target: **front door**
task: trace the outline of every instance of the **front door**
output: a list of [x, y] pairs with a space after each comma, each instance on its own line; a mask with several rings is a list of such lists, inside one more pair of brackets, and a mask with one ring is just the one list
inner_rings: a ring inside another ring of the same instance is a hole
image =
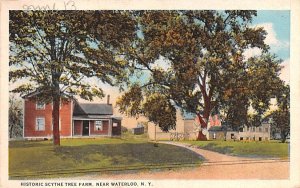
[[82, 135], [85, 136], [89, 136], [89, 121], [85, 120], [83, 122], [83, 126]]

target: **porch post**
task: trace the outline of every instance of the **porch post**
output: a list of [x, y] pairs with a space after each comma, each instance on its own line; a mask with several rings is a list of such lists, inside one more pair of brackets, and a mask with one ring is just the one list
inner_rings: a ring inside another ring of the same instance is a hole
[[112, 134], [112, 119], [109, 119], [108, 133], [108, 137], [109, 135], [111, 138]]

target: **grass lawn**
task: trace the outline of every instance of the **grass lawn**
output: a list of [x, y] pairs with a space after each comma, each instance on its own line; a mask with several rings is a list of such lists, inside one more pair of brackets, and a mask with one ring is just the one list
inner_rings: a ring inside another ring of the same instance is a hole
[[120, 171], [121, 170], [130, 170], [159, 169], [183, 166], [196, 166], [200, 164], [202, 160], [198, 155], [186, 149], [166, 144], [159, 144], [155, 148], [153, 143], [147, 142], [146, 137], [142, 135], [134, 136], [127, 133], [124, 138], [108, 138], [86, 139], [61, 139], [61, 147], [54, 147], [51, 141], [9, 141], [9, 171], [10, 179], [25, 179], [49, 177], [54, 178], [59, 177], [63, 174], [85, 173], [96, 172], [106, 172], [112, 170]]
[[184, 142], [199, 146], [200, 148], [218, 152], [220, 153], [238, 156], [251, 157], [268, 157], [283, 158], [287, 158], [289, 157], [289, 153], [288, 149], [289, 145], [288, 143], [280, 143], [279, 141], [261, 142], [244, 142], [236, 141], [238, 142], [230, 141], [184, 141]]

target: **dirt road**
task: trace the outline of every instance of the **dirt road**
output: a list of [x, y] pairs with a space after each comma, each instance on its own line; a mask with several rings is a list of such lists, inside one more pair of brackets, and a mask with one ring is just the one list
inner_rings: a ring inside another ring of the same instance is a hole
[[80, 179], [149, 179], [289, 179], [289, 166], [290, 162], [288, 160], [272, 159], [246, 158], [229, 156], [210, 151], [205, 150], [193, 147], [179, 143], [169, 142], [162, 142], [162, 143], [175, 145], [189, 149], [197, 153], [202, 156], [206, 159], [204, 163], [200, 167], [183, 169], [179, 169], [159, 171], [149, 171], [136, 173], [104, 174], [98, 174], [96, 173], [91, 175], [81, 176]]

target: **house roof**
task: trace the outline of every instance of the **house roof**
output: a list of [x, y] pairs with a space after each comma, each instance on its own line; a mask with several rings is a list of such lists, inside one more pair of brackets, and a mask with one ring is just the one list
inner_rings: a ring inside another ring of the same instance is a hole
[[96, 115], [113, 115], [113, 109], [111, 104], [107, 104], [93, 103], [75, 103], [73, 114], [73, 116], [79, 116]]

